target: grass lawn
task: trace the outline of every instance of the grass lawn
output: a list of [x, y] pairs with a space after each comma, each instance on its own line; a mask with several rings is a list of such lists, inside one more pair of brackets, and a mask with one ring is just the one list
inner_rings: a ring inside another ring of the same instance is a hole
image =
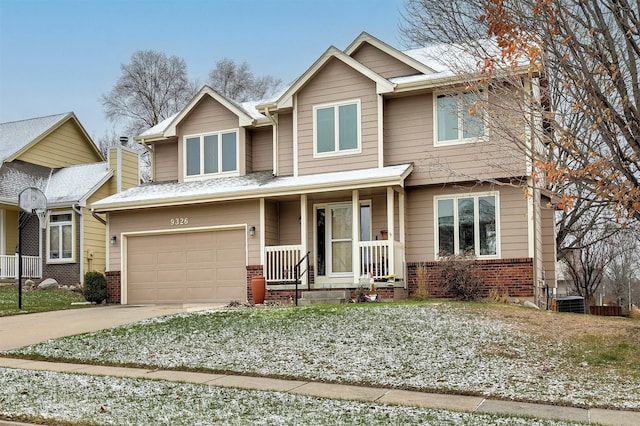
[[2, 286], [0, 289], [0, 316], [4, 316], [66, 309], [83, 308], [91, 305], [71, 305], [75, 302], [85, 302], [83, 294], [66, 290], [39, 290], [23, 289], [22, 296], [22, 309], [18, 310], [18, 290], [17, 286]]
[[242, 309], [183, 314], [145, 321], [133, 325], [50, 341], [13, 351], [12, 355], [43, 359], [245, 374], [477, 395], [499, 398], [585, 407], [605, 407], [640, 410], [640, 320], [542, 312], [514, 306], [440, 302], [413, 304], [373, 304], [294, 308]]

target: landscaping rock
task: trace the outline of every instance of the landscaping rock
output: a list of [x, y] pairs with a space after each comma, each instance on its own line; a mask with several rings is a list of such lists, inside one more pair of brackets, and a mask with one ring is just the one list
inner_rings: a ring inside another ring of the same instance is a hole
[[532, 302], [528, 301], [525, 301], [524, 304], [525, 307], [533, 308], [538, 310], [540, 309], [537, 305]]
[[36, 286], [35, 282], [33, 280], [29, 279], [28, 279], [23, 283], [23, 287], [31, 288], [35, 288]]
[[43, 290], [58, 288], [58, 283], [55, 279], [51, 278], [49, 278], [44, 280], [38, 285], [38, 289]]

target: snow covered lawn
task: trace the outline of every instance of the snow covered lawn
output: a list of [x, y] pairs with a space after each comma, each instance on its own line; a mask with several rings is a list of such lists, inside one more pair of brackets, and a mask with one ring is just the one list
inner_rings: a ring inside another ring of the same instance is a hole
[[[525, 308], [506, 307], [497, 309], [505, 315], [503, 320], [480, 305], [453, 303], [425, 304], [375, 304], [293, 308], [243, 309], [203, 312], [165, 317], [104, 331], [55, 340], [13, 351], [12, 354], [60, 360], [248, 374], [466, 394], [478, 394], [491, 397], [591, 407], [612, 407], [626, 409], [640, 409], [640, 372], [624, 374], [612, 365], [577, 362], [575, 354], [571, 354], [575, 340], [525, 331], [512, 317]], [[536, 312], [544, 328], [544, 321], [563, 321], [566, 316]]]
[[277, 392], [255, 391], [143, 379], [118, 378], [0, 368], [0, 419], [22, 420], [110, 425], [206, 425], [213, 424], [236, 425], [418, 425], [534, 425], [559, 426], [576, 423], [521, 418], [507, 416], [446, 411], [351, 401], [341, 401]]

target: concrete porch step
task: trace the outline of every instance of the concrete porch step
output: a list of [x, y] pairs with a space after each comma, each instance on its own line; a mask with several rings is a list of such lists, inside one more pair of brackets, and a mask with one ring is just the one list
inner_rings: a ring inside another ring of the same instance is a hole
[[302, 297], [298, 300], [298, 304], [302, 306], [317, 304], [337, 304], [346, 303], [350, 298], [350, 291], [340, 290], [333, 290], [329, 291], [302, 291]]

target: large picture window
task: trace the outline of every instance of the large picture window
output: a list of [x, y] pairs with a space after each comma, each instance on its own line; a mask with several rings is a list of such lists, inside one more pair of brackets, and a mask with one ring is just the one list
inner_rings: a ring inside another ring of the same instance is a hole
[[313, 107], [314, 139], [314, 155], [327, 155], [360, 152], [360, 101], [356, 100], [333, 104], [322, 105]]
[[436, 144], [448, 144], [455, 143], [472, 142], [477, 140], [485, 135], [485, 124], [484, 109], [477, 107], [478, 98], [482, 96], [482, 92], [467, 92], [465, 93], [441, 94], [436, 96], [435, 101], [435, 138]]
[[73, 214], [70, 212], [51, 214], [48, 223], [48, 233], [47, 258], [48, 262], [69, 262], [74, 260], [74, 237]]
[[193, 177], [217, 174], [230, 173], [235, 173], [238, 169], [238, 132], [235, 130], [201, 135], [185, 136], [185, 172], [187, 177]]
[[440, 256], [456, 254], [472, 253], [480, 257], [494, 257], [499, 255], [498, 214], [498, 193], [489, 193], [460, 196], [444, 197], [435, 197], [435, 203], [436, 253]]

